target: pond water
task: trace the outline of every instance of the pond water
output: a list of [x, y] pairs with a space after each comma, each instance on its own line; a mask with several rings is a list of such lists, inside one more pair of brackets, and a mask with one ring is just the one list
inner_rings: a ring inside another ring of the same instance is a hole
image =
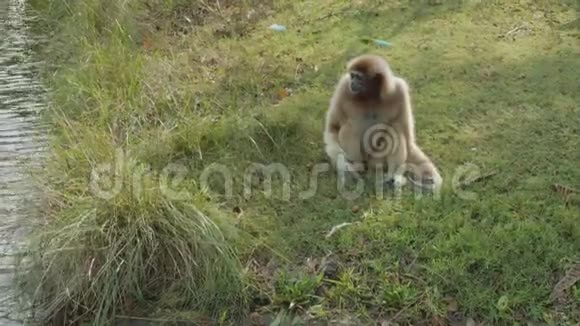
[[15, 260], [22, 247], [23, 235], [37, 201], [37, 195], [25, 170], [31, 162], [39, 162], [37, 159], [43, 151], [43, 128], [38, 121], [37, 114], [44, 106], [44, 92], [38, 74], [39, 62], [35, 61], [31, 48], [35, 39], [29, 31], [28, 24], [31, 18], [25, 14], [25, 0], [0, 0], [0, 325], [21, 325], [27, 309], [25, 304], [17, 300], [14, 289]]

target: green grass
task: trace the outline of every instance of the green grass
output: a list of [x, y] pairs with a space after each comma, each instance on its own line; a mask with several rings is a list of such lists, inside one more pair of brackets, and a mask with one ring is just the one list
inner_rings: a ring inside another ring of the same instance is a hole
[[[46, 195], [46, 224], [37, 231], [31, 246], [37, 268], [30, 273], [41, 309], [56, 318], [83, 318], [101, 325], [121, 316], [235, 323], [259, 317], [279, 325], [348, 322], [367, 325], [388, 321], [403, 324], [438, 324], [469, 319], [490, 324], [576, 324], [580, 322], [580, 285], [573, 286], [558, 303], [548, 299], [553, 286], [580, 257], [580, 200], [577, 193], [566, 197], [551, 190], [556, 183], [580, 189], [580, 53], [579, 6], [573, 1], [445, 1], [439, 6], [423, 1], [323, 1], [221, 2], [144, 0], [75, 2], [62, 0], [31, 3], [44, 19], [39, 32], [51, 32], [51, 43], [42, 50], [48, 63], [45, 78], [53, 96], [45, 118], [53, 124], [49, 162], [41, 174]], [[326, 162], [322, 144], [323, 118], [334, 86], [349, 57], [368, 52], [384, 55], [411, 86], [419, 143], [441, 169], [446, 184], [439, 195], [418, 197], [408, 189], [399, 197], [377, 195], [371, 186], [357, 199], [347, 200], [340, 195], [332, 171], [318, 174], [316, 193], [305, 198], [299, 195], [310, 187], [313, 166]], [[285, 199], [281, 179], [273, 177], [271, 194], [259, 191], [265, 176], [253, 177], [254, 193], [246, 197], [243, 184], [247, 169], [252, 164], [282, 163], [290, 173], [290, 197]], [[183, 198], [167, 192], [165, 169], [170, 164], [180, 167], [178, 189], [185, 192]], [[494, 176], [458, 190], [456, 177], [477, 172]], [[226, 169], [233, 182], [229, 189], [217, 173], [203, 181], [210, 166]], [[112, 191], [112, 197], [96, 191], [90, 175], [99, 170], [107, 176], [97, 189]], [[367, 37], [391, 41], [394, 47], [383, 49], [362, 42]], [[356, 221], [328, 238], [324, 236], [334, 225]], [[289, 28], [281, 34], [267, 28], [276, 22]]]

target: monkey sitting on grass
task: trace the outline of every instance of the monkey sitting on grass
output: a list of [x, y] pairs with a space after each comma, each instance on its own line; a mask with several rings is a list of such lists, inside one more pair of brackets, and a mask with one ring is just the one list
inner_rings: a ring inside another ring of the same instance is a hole
[[361, 55], [347, 63], [347, 70], [340, 79], [336, 87], [327, 112], [323, 137], [326, 152], [332, 164], [339, 172], [348, 173], [360, 170], [361, 166], [367, 168], [382, 169], [385, 164], [387, 168], [387, 180], [397, 185], [403, 185], [405, 174], [409, 174], [409, 181], [416, 185], [433, 190], [441, 187], [442, 179], [437, 169], [428, 156], [420, 149], [415, 140], [415, 125], [408, 85], [405, 80], [393, 74], [386, 60], [376, 55]]

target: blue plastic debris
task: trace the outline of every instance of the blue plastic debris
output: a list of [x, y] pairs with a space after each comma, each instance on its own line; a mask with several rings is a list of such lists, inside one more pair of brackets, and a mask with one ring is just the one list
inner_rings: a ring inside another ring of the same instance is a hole
[[393, 44], [387, 41], [377, 39], [373, 39], [373, 43], [377, 45], [377, 46], [384, 47], [391, 47], [392, 45]]
[[270, 30], [271, 29], [275, 31], [281, 32], [286, 31], [286, 27], [282, 25], [276, 24], [274, 24], [270, 26]]
[[376, 45], [377, 46], [384, 48], [388, 47], [392, 47], [392, 43], [384, 40], [379, 39], [363, 38], [362, 37], [362, 42], [366, 44], [372, 43]]

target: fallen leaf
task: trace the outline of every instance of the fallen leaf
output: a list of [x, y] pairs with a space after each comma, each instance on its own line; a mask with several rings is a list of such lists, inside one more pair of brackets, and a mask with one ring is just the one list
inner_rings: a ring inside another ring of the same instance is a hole
[[434, 315], [431, 318], [431, 325], [436, 326], [442, 326], [446, 325], [445, 319], [440, 316]]
[[145, 35], [143, 39], [143, 43], [142, 45], [145, 50], [149, 50], [152, 49], [153, 45], [152, 39], [151, 39], [149, 35]]
[[289, 93], [287, 89], [286, 88], [282, 88], [284, 89], [279, 90], [277, 96], [279, 100], [283, 100], [282, 99], [289, 96]]
[[317, 272], [318, 267], [320, 263], [318, 259], [309, 257], [306, 261], [306, 269], [308, 273], [312, 273], [312, 274]]
[[509, 305], [509, 299], [507, 295], [502, 295], [498, 300], [496, 304], [496, 307], [501, 311], [505, 311], [508, 309]]
[[454, 312], [458, 311], [458, 305], [457, 301], [453, 298], [449, 298], [447, 301], [447, 311], [452, 312]]
[[251, 320], [252, 325], [266, 325], [264, 317], [257, 312], [254, 312], [249, 315], [250, 322]]
[[553, 191], [554, 191], [559, 194], [562, 195], [566, 196], [574, 193], [578, 193], [578, 190], [574, 189], [570, 187], [559, 184], [553, 184], [552, 187]]

